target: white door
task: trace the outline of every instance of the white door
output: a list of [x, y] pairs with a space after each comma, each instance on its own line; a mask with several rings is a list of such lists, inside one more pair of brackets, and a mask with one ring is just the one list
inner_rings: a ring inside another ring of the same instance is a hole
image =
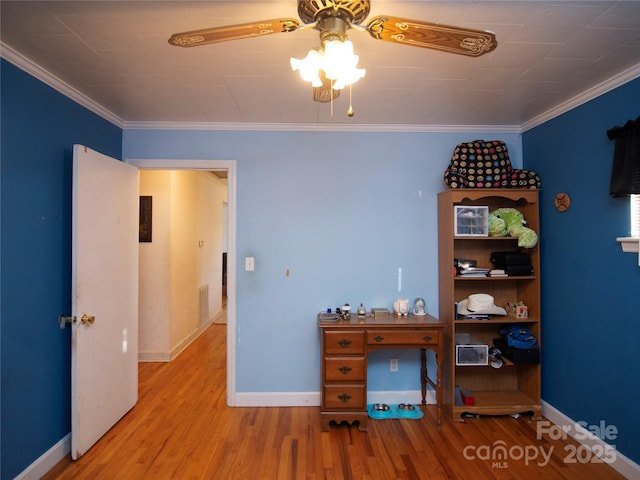
[[72, 369], [71, 401], [72, 405], [71, 451], [73, 460], [79, 458], [125, 414], [136, 404], [138, 392], [138, 239], [139, 219], [138, 168], [74, 144], [73, 156], [72, 271], [72, 316], [77, 318], [72, 325], [71, 365]]

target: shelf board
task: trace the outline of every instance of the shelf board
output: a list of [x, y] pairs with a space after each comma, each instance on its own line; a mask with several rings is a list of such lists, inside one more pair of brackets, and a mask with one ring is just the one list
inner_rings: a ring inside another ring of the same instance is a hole
[[456, 404], [453, 408], [454, 417], [467, 413], [492, 415], [511, 414], [533, 411], [535, 415], [541, 412], [541, 404], [528, 396], [519, 390], [500, 390], [498, 391], [473, 391], [475, 402], [474, 406]]
[[457, 319], [453, 322], [458, 325], [471, 324], [493, 324], [516, 323], [534, 323], [538, 322], [538, 319], [530, 317], [524, 318], [518, 318], [510, 316], [503, 316], [501, 317], [496, 317], [489, 319], [472, 319], [468, 320], [464, 319]]
[[516, 237], [505, 236], [499, 237], [495, 236], [469, 235], [453, 235], [454, 240], [479, 240], [502, 241], [516, 241], [519, 239]]
[[505, 276], [496, 277], [486, 276], [468, 276], [456, 275], [454, 278], [455, 281], [505, 281], [520, 280], [534, 280], [538, 277], [534, 276]]

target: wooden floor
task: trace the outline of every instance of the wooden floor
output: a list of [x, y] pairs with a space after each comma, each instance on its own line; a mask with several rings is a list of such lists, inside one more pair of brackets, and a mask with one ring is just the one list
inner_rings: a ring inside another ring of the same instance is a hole
[[[321, 432], [318, 407], [229, 408], [225, 404], [226, 368], [226, 324], [214, 324], [172, 363], [141, 363], [139, 369], [139, 400], [137, 405], [88, 452], [76, 462], [64, 458], [43, 479], [243, 479], [408, 479], [580, 479], [623, 479], [609, 466], [602, 463], [568, 463], [572, 447], [562, 442], [536, 438], [536, 423], [526, 418], [492, 417], [470, 419], [465, 423], [453, 423], [445, 419], [440, 427], [435, 424], [435, 406], [426, 406], [423, 420], [371, 420], [368, 434], [346, 425], [331, 428], [330, 432]], [[507, 455], [501, 460], [491, 460], [491, 455], [501, 452], [501, 445]]]

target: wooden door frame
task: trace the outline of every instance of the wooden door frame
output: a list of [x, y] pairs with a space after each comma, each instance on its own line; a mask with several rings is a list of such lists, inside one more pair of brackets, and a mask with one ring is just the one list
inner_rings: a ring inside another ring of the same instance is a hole
[[236, 255], [235, 247], [236, 243], [236, 160], [161, 159], [125, 159], [125, 162], [137, 167], [142, 170], [198, 170], [202, 171], [227, 170], [227, 246], [227, 371], [226, 401], [228, 406], [235, 406], [236, 400], [236, 363], [235, 359], [236, 345]]

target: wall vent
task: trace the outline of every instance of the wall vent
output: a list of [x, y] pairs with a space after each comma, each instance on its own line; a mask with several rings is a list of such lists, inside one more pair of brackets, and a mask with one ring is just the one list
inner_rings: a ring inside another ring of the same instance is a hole
[[199, 288], [199, 311], [198, 326], [205, 325], [209, 320], [209, 285], [205, 284]]

